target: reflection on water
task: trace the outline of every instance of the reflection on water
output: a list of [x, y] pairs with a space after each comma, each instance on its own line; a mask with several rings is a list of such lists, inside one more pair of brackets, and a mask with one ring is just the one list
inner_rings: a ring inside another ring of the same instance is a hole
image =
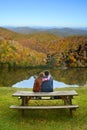
[[[87, 86], [87, 68], [74, 68], [72, 69], [53, 69], [49, 70], [54, 80], [53, 83], [54, 83], [54, 87], [65, 87], [69, 86], [71, 87], [76, 86], [74, 87], [81, 86]], [[37, 69], [17, 69], [16, 71], [12, 70], [10, 71], [3, 69], [4, 70], [0, 70], [0, 86], [5, 86], [12, 87], [10, 86], [23, 87], [32, 87], [34, 82], [34, 77], [32, 76], [36, 75], [42, 71], [43, 71], [45, 70]]]
[[21, 81], [13, 85], [13, 87], [24, 88], [28, 88], [29, 86], [29, 88], [33, 87], [34, 81], [34, 77], [32, 75], [29, 79]]
[[[17, 83], [12, 86], [12, 87], [25, 88], [33, 88], [34, 80], [35, 80], [33, 76], [31, 76], [28, 80], [24, 80]], [[68, 85], [62, 82], [59, 82], [55, 80], [53, 80], [53, 84], [54, 88], [58, 88], [67, 87], [73, 86], [78, 87], [78, 85]]]

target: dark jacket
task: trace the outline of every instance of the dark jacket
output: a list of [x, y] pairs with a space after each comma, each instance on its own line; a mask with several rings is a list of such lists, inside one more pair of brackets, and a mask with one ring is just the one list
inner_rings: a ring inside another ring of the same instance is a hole
[[[41, 88], [41, 92], [52, 92], [53, 90], [53, 78], [51, 76], [50, 79], [42, 82]], [[47, 76], [44, 77], [47, 78]]]

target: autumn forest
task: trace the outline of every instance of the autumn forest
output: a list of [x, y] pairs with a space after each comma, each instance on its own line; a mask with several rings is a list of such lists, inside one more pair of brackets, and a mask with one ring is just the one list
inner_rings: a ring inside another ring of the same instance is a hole
[[73, 35], [65, 37], [63, 36], [59, 36], [51, 33], [45, 32], [41, 32], [29, 34], [24, 34], [15, 32], [5, 28], [0, 27], [0, 64], [1, 66], [5, 65], [9, 65], [11, 67], [15, 66], [26, 67], [33, 66], [33, 67], [37, 66], [41, 66], [58, 67], [87, 67], [87, 36], [79, 36], [81, 35], [75, 36]]

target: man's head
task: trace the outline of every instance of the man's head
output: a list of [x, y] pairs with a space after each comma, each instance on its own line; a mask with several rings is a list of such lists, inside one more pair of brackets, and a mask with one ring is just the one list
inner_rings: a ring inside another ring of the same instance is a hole
[[47, 70], [44, 72], [47, 77], [49, 75], [49, 71]]

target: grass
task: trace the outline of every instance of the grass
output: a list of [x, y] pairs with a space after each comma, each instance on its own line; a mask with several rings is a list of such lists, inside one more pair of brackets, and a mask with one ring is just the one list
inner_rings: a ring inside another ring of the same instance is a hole
[[[79, 106], [79, 108], [75, 111], [73, 111], [73, 117], [70, 117], [69, 115], [69, 111], [66, 109], [60, 110], [62, 109], [52, 110], [26, 110], [25, 112], [25, 116], [23, 117], [21, 116], [21, 112], [17, 110], [15, 110], [9, 109], [9, 106], [15, 104], [13, 105], [20, 104], [21, 101], [16, 98], [17, 97], [12, 97], [12, 94], [18, 90], [25, 90], [30, 91], [29, 89], [9, 88], [11, 87], [0, 87], [0, 130], [87, 130], [87, 89], [86, 87], [76, 88], [68, 88], [56, 89], [59, 90], [71, 90], [73, 89], [77, 91], [79, 95], [74, 97], [73, 102], [74, 104], [78, 104]], [[48, 104], [55, 104], [59, 102], [57, 101], [30, 101], [30, 104], [43, 104], [43, 105], [47, 103]]]

